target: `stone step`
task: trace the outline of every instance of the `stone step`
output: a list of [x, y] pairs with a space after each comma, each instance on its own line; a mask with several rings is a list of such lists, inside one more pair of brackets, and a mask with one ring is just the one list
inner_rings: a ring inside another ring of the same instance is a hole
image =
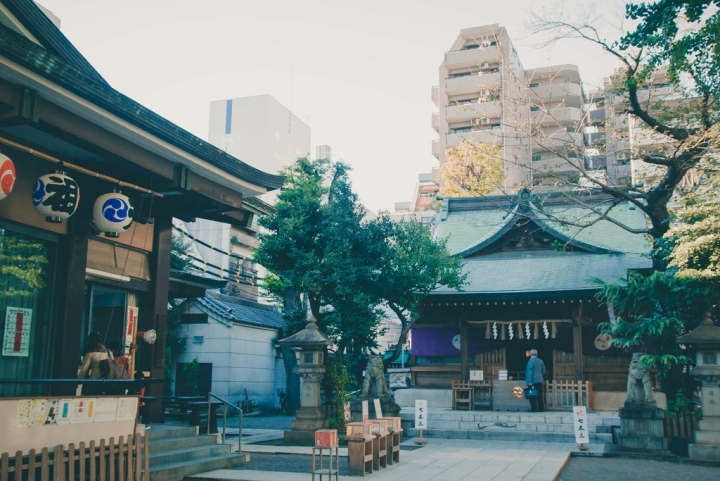
[[217, 444], [217, 435], [202, 435], [189, 437], [175, 438], [156, 440], [150, 434], [150, 451], [152, 454], [157, 453], [177, 450], [196, 447], [213, 445]]
[[[431, 429], [423, 431], [423, 436], [431, 438], [458, 439], [487, 440], [493, 441], [538, 442], [575, 443], [575, 438], [574, 433], [558, 432], [540, 432], [536, 431], [498, 430], [435, 430]], [[612, 433], [590, 433], [590, 444], [612, 444]], [[407, 430], [407, 435], [411, 437], [419, 436], [419, 431], [413, 428]]]
[[180, 426], [157, 424], [152, 424], [147, 432], [150, 436], [150, 442], [168, 439], [179, 438], [183, 438], [195, 436], [198, 434], [196, 426]]
[[193, 460], [164, 465], [151, 465], [150, 470], [150, 477], [151, 481], [179, 481], [190, 475], [201, 473], [218, 469], [226, 469], [244, 463], [249, 462], [249, 454], [244, 453], [240, 454], [229, 454], [215, 457], [204, 460]]
[[698, 428], [701, 430], [716, 431], [720, 431], [720, 419], [701, 419], [699, 421]]
[[706, 461], [717, 462], [718, 459], [720, 459], [720, 446], [715, 445], [689, 444], [688, 448], [689, 452], [689, 458], [694, 461]]
[[203, 446], [156, 453], [151, 453], [150, 458], [150, 462], [151, 466], [156, 465], [169, 465], [182, 462], [216, 457], [226, 455], [231, 453], [231, 445], [222, 445], [214, 444], [209, 446]]
[[697, 430], [695, 433], [695, 444], [710, 444], [720, 446], [720, 431], [712, 431]]
[[[574, 419], [571, 413], [517, 413], [495, 412], [478, 412], [446, 411], [438, 412], [430, 410], [428, 417], [428, 422], [439, 421], [453, 422], [510, 423], [523, 423], [564, 424], [573, 425]], [[588, 415], [588, 425], [620, 426], [620, 418], [615, 416]], [[403, 420], [410, 421], [414, 420], [414, 413], [410, 413], [402, 412], [401, 416]]]
[[[570, 424], [529, 423], [474, 423], [464, 422], [434, 421], [430, 420], [428, 423], [428, 430], [447, 430], [470, 431], [480, 430], [483, 431], [512, 431], [535, 432], [566, 433], [574, 433], [574, 425]], [[598, 432], [597, 425], [589, 425], [589, 433]]]

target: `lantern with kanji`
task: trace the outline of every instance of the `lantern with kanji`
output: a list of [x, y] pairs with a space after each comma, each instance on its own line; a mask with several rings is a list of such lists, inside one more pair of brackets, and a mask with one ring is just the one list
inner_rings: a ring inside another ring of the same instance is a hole
[[16, 177], [16, 172], [14, 164], [7, 156], [0, 154], [0, 200], [2, 200], [10, 194], [14, 185]]
[[117, 237], [129, 228], [133, 220], [134, 210], [128, 197], [118, 192], [115, 192], [102, 195], [95, 201], [93, 212], [93, 221], [96, 227], [108, 237]]
[[38, 212], [45, 217], [47, 222], [60, 223], [64, 219], [71, 217], [76, 211], [79, 203], [80, 194], [78, 185], [75, 180], [61, 172], [44, 175], [37, 179], [33, 187], [32, 198], [33, 204]]

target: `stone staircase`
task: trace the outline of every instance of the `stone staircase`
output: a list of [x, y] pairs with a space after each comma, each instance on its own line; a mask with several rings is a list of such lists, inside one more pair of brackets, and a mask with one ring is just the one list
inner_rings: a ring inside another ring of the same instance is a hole
[[[428, 429], [423, 431], [423, 436], [440, 438], [530, 442], [575, 443], [573, 417], [571, 412], [520, 413], [485, 411], [456, 411], [430, 407], [428, 415]], [[620, 419], [615, 415], [588, 413], [590, 444], [613, 444], [613, 428], [619, 431]], [[401, 411], [404, 432], [408, 436], [417, 436], [420, 432], [414, 428], [414, 411]]]
[[152, 425], [148, 431], [150, 442], [150, 481], [179, 481], [190, 475], [217, 469], [229, 468], [249, 461], [249, 453], [232, 453], [230, 444], [218, 444], [218, 435], [197, 435], [197, 426]]

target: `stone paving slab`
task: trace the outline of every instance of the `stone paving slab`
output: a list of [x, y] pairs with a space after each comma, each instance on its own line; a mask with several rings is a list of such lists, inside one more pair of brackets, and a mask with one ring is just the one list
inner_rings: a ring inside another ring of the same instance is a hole
[[[561, 471], [570, 457], [570, 452], [576, 449], [575, 444], [555, 443], [512, 442], [492, 442], [467, 440], [433, 439], [428, 441], [428, 445], [419, 449], [401, 452], [401, 462], [372, 474], [371, 479], [379, 481], [491, 481], [553, 481]], [[190, 476], [196, 481], [261, 481], [280, 480], [285, 481], [308, 480], [309, 472], [299, 473], [241, 470], [217, 470]], [[307, 454], [310, 448], [288, 447], [293, 449], [293, 454]], [[252, 446], [252, 448], [266, 448], [273, 449], [284, 448], [276, 446]], [[414, 438], [401, 443], [407, 446], [414, 446]], [[341, 475], [341, 479], [351, 479]]]

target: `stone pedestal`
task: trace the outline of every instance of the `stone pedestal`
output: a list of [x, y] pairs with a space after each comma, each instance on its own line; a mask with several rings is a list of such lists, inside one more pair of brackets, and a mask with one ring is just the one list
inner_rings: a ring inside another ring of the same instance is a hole
[[694, 443], [689, 444], [688, 449], [688, 454], [691, 460], [720, 462], [720, 391], [717, 380], [713, 382], [703, 382], [701, 386], [701, 401], [703, 416], [698, 424], [698, 428], [694, 434]]
[[[370, 419], [376, 419], [379, 415], [375, 412], [374, 399], [376, 398], [358, 397], [356, 402], [351, 405], [352, 422], [358, 422], [362, 421], [362, 401], [367, 400], [368, 402], [368, 411]], [[401, 408], [390, 397], [381, 397], [380, 401], [382, 412], [382, 417], [399, 417]]]
[[626, 403], [625, 407], [619, 409], [619, 415], [621, 419], [621, 429], [618, 450], [627, 452], [669, 454], [667, 440], [664, 434], [664, 422], [665, 412], [654, 404], [644, 403]]
[[320, 382], [325, 371], [324, 367], [317, 365], [301, 365], [295, 369], [303, 380], [301, 399], [301, 406], [296, 413], [296, 419], [291, 422], [291, 431], [284, 431], [284, 443], [291, 445], [305, 445], [310, 446], [314, 445], [314, 434], [316, 430], [325, 429], [329, 427], [326, 418], [324, 406], [320, 405], [321, 398], [320, 391]]

